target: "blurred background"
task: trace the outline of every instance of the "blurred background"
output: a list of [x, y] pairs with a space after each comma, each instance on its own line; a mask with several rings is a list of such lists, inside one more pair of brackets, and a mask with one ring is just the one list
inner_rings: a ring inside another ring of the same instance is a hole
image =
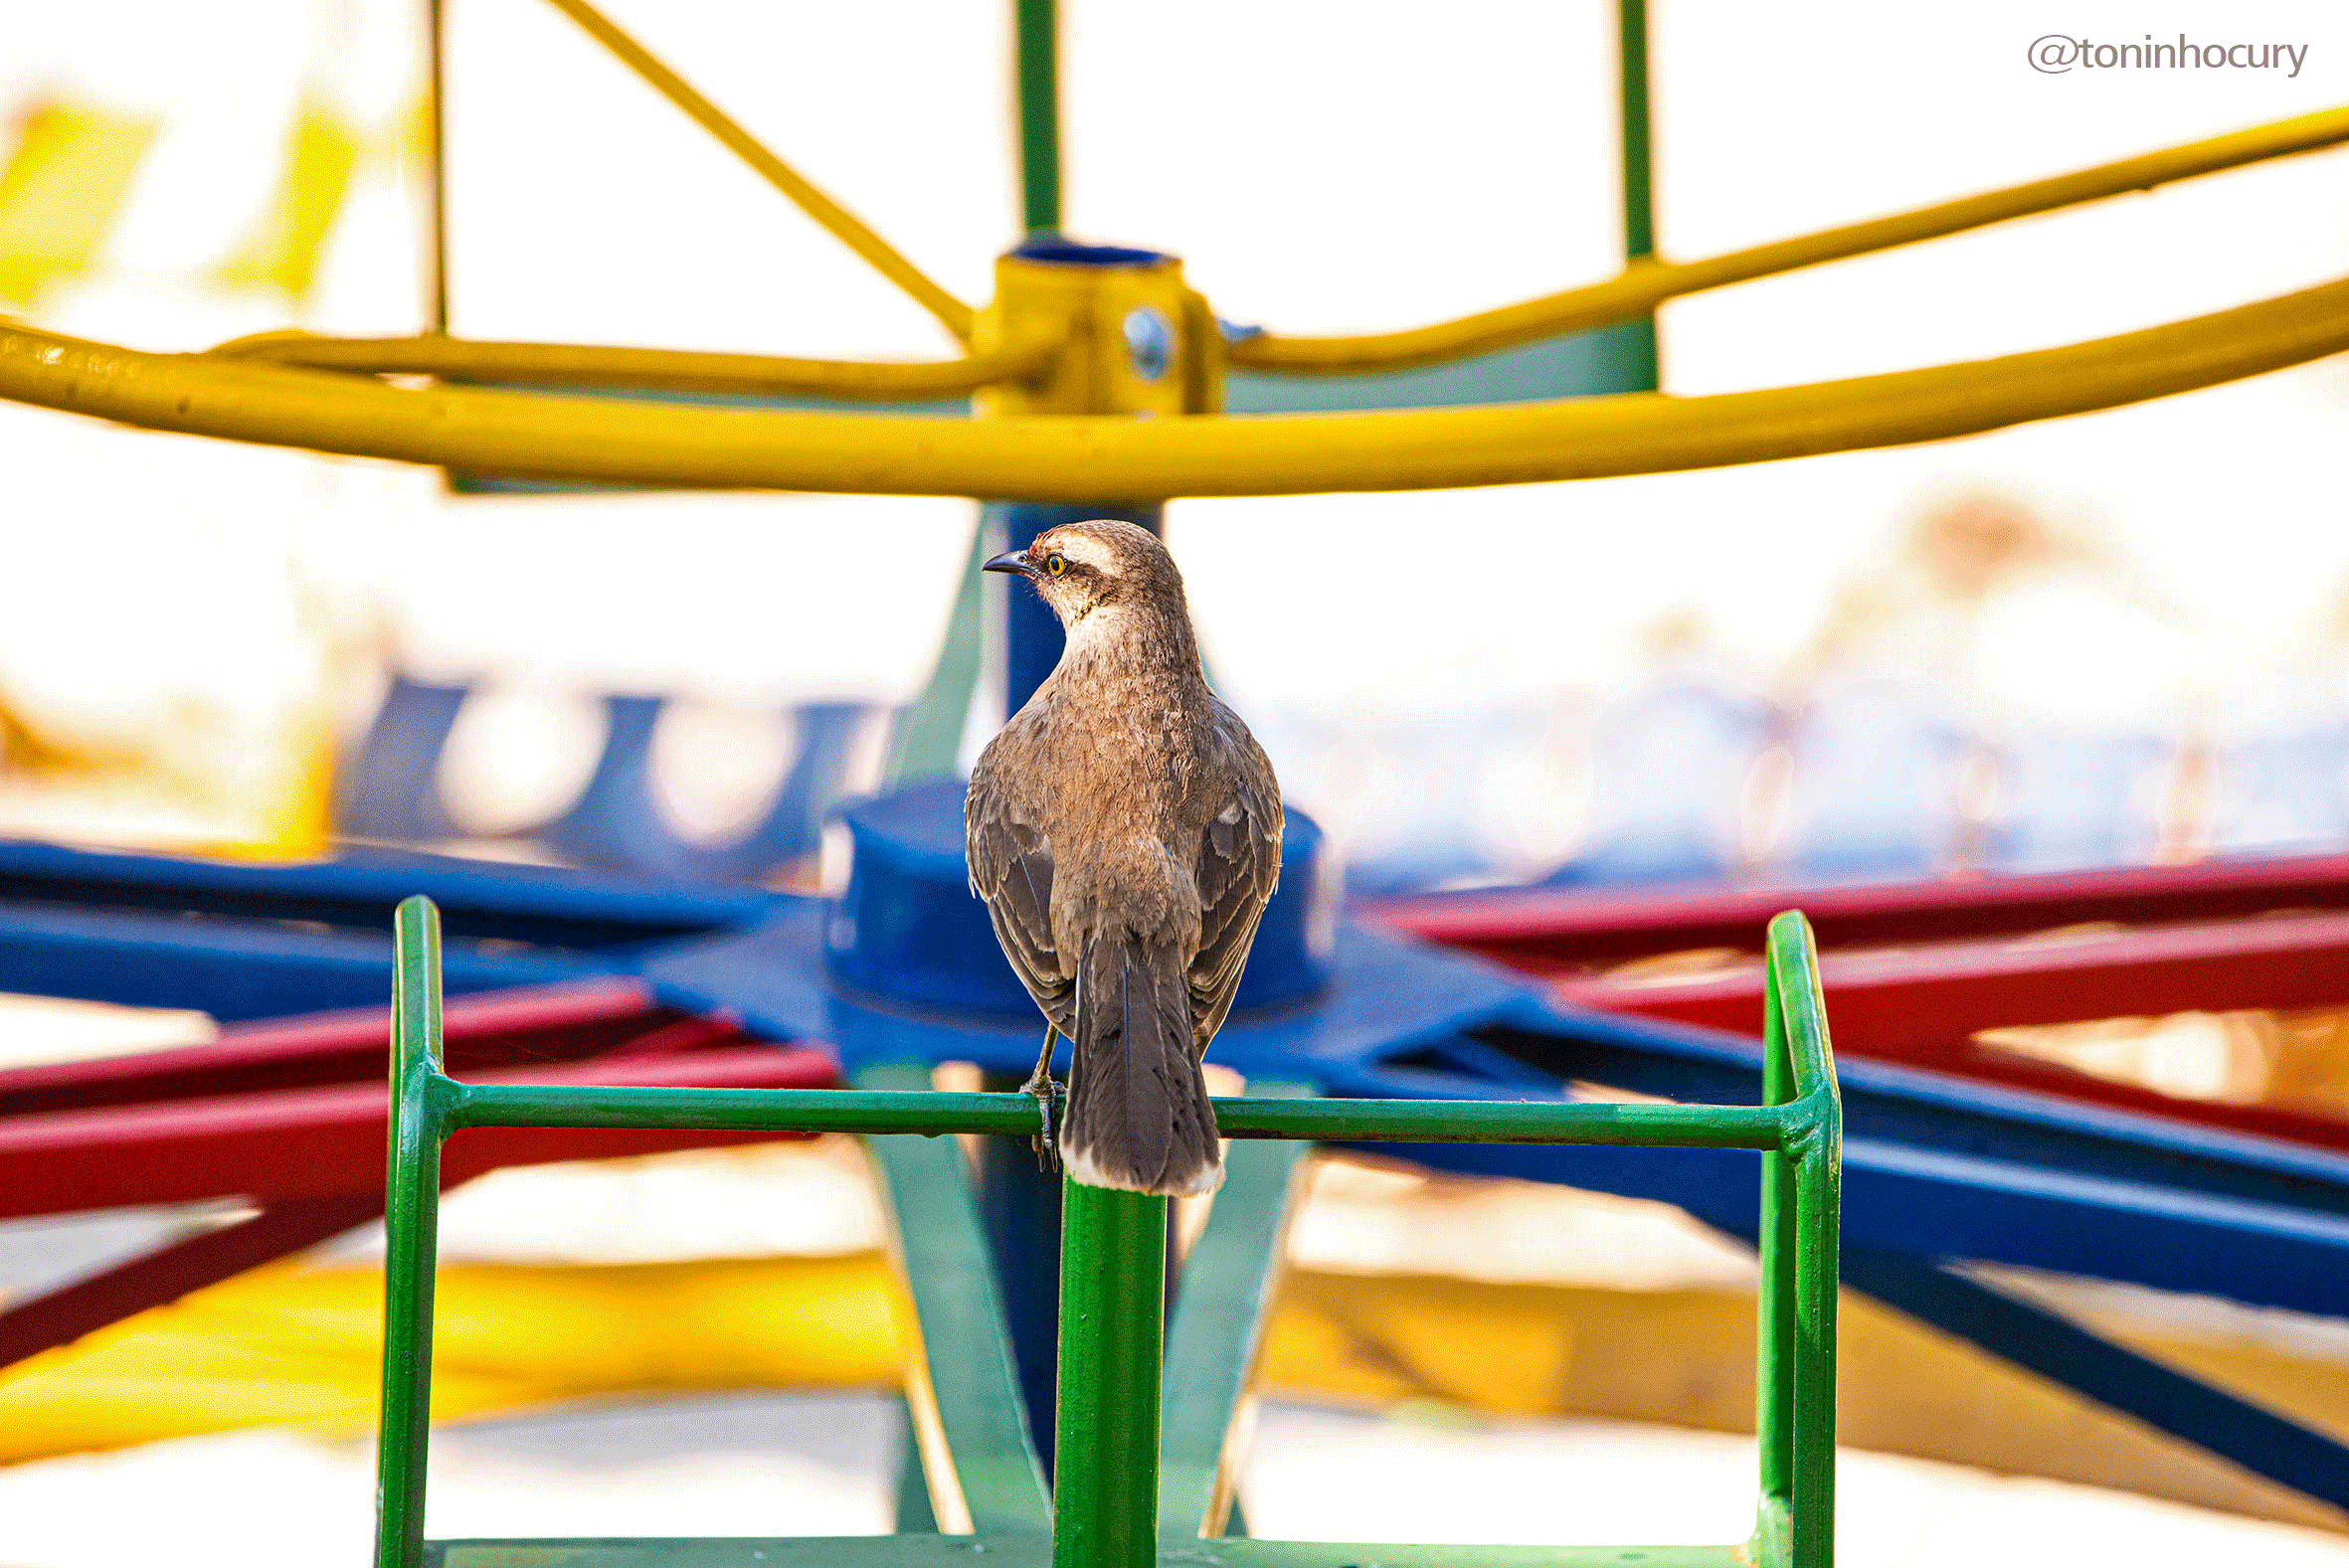
[[[1173, 503], [1167, 520], [1214, 672], [1367, 894], [1485, 885], [1818, 884], [2349, 849], [2349, 366], [2335, 360], [2215, 390], [1952, 442], [1698, 473], [1469, 492]], [[817, 887], [823, 811], [882, 779], [896, 716], [931, 675], [976, 519], [965, 501], [783, 495], [456, 494], [437, 472], [149, 434], [0, 404], [0, 833], [89, 843], [298, 856], [342, 837], [665, 873], [746, 841], [726, 875]], [[1224, 315], [1304, 334], [1400, 327], [1612, 275], [1619, 265], [1611, 5], [1585, 0], [1328, 5], [1204, 0], [1181, 11], [1068, 0], [1064, 35], [1070, 231], [1174, 252]], [[0, 58], [0, 308], [65, 332], [170, 351], [274, 328], [404, 335], [424, 322], [420, 8], [413, 0], [14, 1]], [[1659, 4], [1653, 7], [1659, 250], [1699, 258], [2337, 104], [2349, 95], [2349, 16], [2322, 2], [2198, 8]], [[940, 329], [537, 0], [452, 0], [448, 61], [450, 327], [460, 335], [871, 358], [949, 353]], [[2349, 253], [2349, 153], [2333, 150], [1668, 303], [1661, 315], [1663, 389], [1687, 396], [1868, 374], [2077, 342], [2252, 301], [2336, 276]], [[1016, 225], [1003, 8], [929, 0], [837, 6], [612, 0], [610, 14], [958, 293], [980, 299]], [[1708, 1483], [1743, 1508], [1746, 1440], [1597, 1427], [1406, 1380], [1269, 1414], [1249, 1505], [1270, 1532], [1508, 1539], [1735, 1534], [1672, 1521]], [[592, 1413], [482, 1430], [447, 1448], [476, 1481], [436, 1483], [434, 1532], [740, 1528], [744, 1496], [815, 1499], [775, 1528], [881, 1529], [889, 1455], [877, 1397], [832, 1408], [736, 1402], [622, 1434]], [[1307, 1266], [1503, 1282], [1750, 1291], [1750, 1266], [1667, 1210], [1331, 1163], [1299, 1233]], [[37, 1568], [128, 1561], [161, 1541], [161, 1521], [90, 1519], [98, 1498], [167, 1485], [192, 1520], [271, 1475], [290, 1554], [358, 1553], [365, 1455], [277, 1429], [0, 1470], [0, 1562]], [[1847, 1473], [1850, 1561], [1927, 1563], [1989, 1528], [2249, 1543], [2268, 1561], [2349, 1561], [2337, 1537], [1909, 1460], [1863, 1458]], [[2301, 71], [2032, 73], [2023, 51], [2048, 28], [2305, 43]], [[17, 1003], [11, 1060], [203, 1035], [206, 1021]], [[482, 1222], [450, 1242], [489, 1263], [611, 1264], [624, 1227]], [[867, 1255], [877, 1219], [812, 1235], [750, 1225], [630, 1262]], [[601, 766], [630, 747], [651, 784], [656, 834], [601, 835], [577, 808]], [[778, 1172], [702, 1155], [725, 1213], [769, 1207]], [[1571, 1519], [1508, 1508], [1564, 1471], [1592, 1478]], [[862, 1178], [796, 1154], [791, 1179], [853, 1209]], [[575, 1528], [589, 1494], [655, 1499]], [[62, 1259], [20, 1236], [15, 1286]], [[387, 748], [420, 734], [432, 745], [395, 778]]]

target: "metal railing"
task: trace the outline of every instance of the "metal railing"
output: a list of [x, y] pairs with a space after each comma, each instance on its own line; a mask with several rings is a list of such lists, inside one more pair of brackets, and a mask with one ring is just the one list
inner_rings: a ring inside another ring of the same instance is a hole
[[[1753, 1149], [1762, 1153], [1757, 1395], [1761, 1495], [1753, 1538], [1731, 1546], [1634, 1548], [1646, 1568], [1742, 1563], [1824, 1568], [1832, 1561], [1840, 1106], [1809, 926], [1797, 912], [1769, 924], [1766, 1061], [1760, 1106], [1240, 1098], [1214, 1102], [1223, 1133], [1237, 1139], [1528, 1142]], [[379, 1455], [378, 1568], [422, 1568], [441, 1145], [460, 1129], [499, 1126], [1027, 1135], [1038, 1131], [1035, 1102], [1020, 1094], [564, 1087], [461, 1083], [443, 1071], [439, 916], [421, 896], [399, 907], [394, 994], [383, 1395]], [[1199, 1562], [1291, 1561], [1269, 1543], [1191, 1536], [1199, 1520], [1175, 1518], [1162, 1535], [1160, 1458], [1167, 1200], [1066, 1183], [1064, 1201], [1056, 1462], [1047, 1535], [1039, 1528], [980, 1529], [973, 1547], [1058, 1568], [1136, 1568], [1169, 1557]], [[1385, 1565], [1469, 1562], [1465, 1548], [1377, 1547]], [[1507, 1549], [1511, 1562], [1615, 1561], [1615, 1552], [1578, 1548]], [[880, 1541], [827, 1541], [827, 1558], [897, 1562]], [[957, 1457], [998, 1462], [1041, 1479], [1031, 1443], [1025, 1453]]]

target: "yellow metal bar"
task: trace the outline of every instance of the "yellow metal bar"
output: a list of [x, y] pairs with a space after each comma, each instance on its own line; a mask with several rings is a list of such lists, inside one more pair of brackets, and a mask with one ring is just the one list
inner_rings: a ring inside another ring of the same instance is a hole
[[1312, 375], [1399, 369], [1437, 363], [1641, 316], [1671, 298], [1949, 235], [2243, 165], [2349, 142], [2349, 106], [2319, 112], [1997, 191], [1694, 261], [1637, 261], [1614, 279], [1397, 333], [1334, 337], [1253, 336], [1233, 343], [1226, 352], [1234, 368]]
[[606, 346], [478, 341], [435, 335], [374, 339], [325, 337], [290, 331], [262, 334], [225, 343], [210, 351], [213, 357], [367, 374], [418, 374], [464, 380], [557, 386], [606, 386], [667, 391], [799, 394], [880, 402], [952, 397], [1039, 375], [1052, 362], [1059, 344], [1042, 340], [1004, 345], [947, 362], [857, 362]]
[[780, 190], [813, 219], [917, 301], [964, 343], [971, 339], [975, 311], [927, 275], [867, 226], [752, 137], [747, 131], [584, 0], [548, 0], [663, 95]]
[[413, 390], [351, 376], [189, 355], [160, 355], [80, 340], [0, 319], [0, 398], [164, 430], [518, 476], [661, 485], [1120, 502], [1177, 497], [1443, 488], [1663, 472], [1933, 440], [2190, 391], [2349, 351], [2349, 277], [2280, 297], [2114, 337], [1994, 359], [1801, 386], [1688, 399], [1645, 394], [1493, 407], [1246, 418], [1195, 416], [1149, 420], [1051, 416], [969, 422], [813, 413], [726, 410], [451, 387]]

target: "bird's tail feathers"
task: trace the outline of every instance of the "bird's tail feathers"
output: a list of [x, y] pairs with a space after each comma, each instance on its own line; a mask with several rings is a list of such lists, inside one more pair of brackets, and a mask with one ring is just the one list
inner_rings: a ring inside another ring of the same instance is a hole
[[1079, 966], [1070, 1096], [1060, 1138], [1063, 1160], [1071, 1177], [1088, 1185], [1170, 1195], [1192, 1195], [1213, 1191], [1223, 1178], [1219, 1134], [1194, 1050], [1185, 964], [1174, 947], [1113, 932], [1089, 943]]

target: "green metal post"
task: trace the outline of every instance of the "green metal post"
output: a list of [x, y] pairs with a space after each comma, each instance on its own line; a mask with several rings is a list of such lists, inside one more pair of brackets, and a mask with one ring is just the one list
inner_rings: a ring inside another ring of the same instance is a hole
[[[1774, 1148], [1763, 1155], [1758, 1227], [1760, 1267], [1757, 1353], [1757, 1432], [1760, 1450], [1760, 1484], [1765, 1498], [1786, 1499], [1791, 1483], [1792, 1397], [1797, 1204], [1792, 1160], [1784, 1150]], [[1793, 1099], [1793, 1075], [1777, 986], [1767, 983], [1764, 994], [1763, 1104], [1781, 1106]]]
[[[1647, 0], [1618, 0], [1619, 48], [1619, 102], [1625, 259], [1628, 262], [1651, 257], [1655, 252], [1653, 157]], [[1629, 368], [1638, 386], [1658, 391], [1660, 368], [1655, 319], [1651, 311], [1641, 334], [1625, 333], [1626, 351], [1645, 359]]]
[[1647, 0], [1619, 0], [1619, 82], [1622, 178], [1626, 260], [1634, 260], [1654, 254], [1652, 146]]
[[1058, 24], [1056, 0], [1014, 0], [1014, 37], [1017, 83], [1017, 108], [1023, 227], [1029, 235], [1057, 234], [1062, 227], [1058, 63]]
[[437, 909], [424, 897], [411, 897], [397, 911], [387, 1186], [382, 1397], [379, 1416], [377, 1568], [421, 1568], [431, 1390], [431, 1361], [440, 1162], [446, 1111], [441, 1051], [442, 1019], [440, 930]]
[[[1769, 993], [1774, 993], [1783, 1048], [1808, 1117], [1791, 1129], [1788, 1144], [1776, 1158], [1781, 1168], [1791, 1164], [1794, 1208], [1791, 1407], [1792, 1560], [1797, 1568], [1830, 1568], [1833, 1560], [1840, 1203], [1840, 1106], [1823, 1012], [1815, 1003], [1819, 993], [1816, 953], [1807, 922], [1797, 913], [1774, 919], [1769, 932]], [[1788, 1008], [1784, 993], [1797, 987], [1807, 1005]]]
[[1055, 1568], [1153, 1568], [1157, 1561], [1157, 1519], [1167, 1199], [1068, 1181], [1064, 1192], [1052, 1560]]

